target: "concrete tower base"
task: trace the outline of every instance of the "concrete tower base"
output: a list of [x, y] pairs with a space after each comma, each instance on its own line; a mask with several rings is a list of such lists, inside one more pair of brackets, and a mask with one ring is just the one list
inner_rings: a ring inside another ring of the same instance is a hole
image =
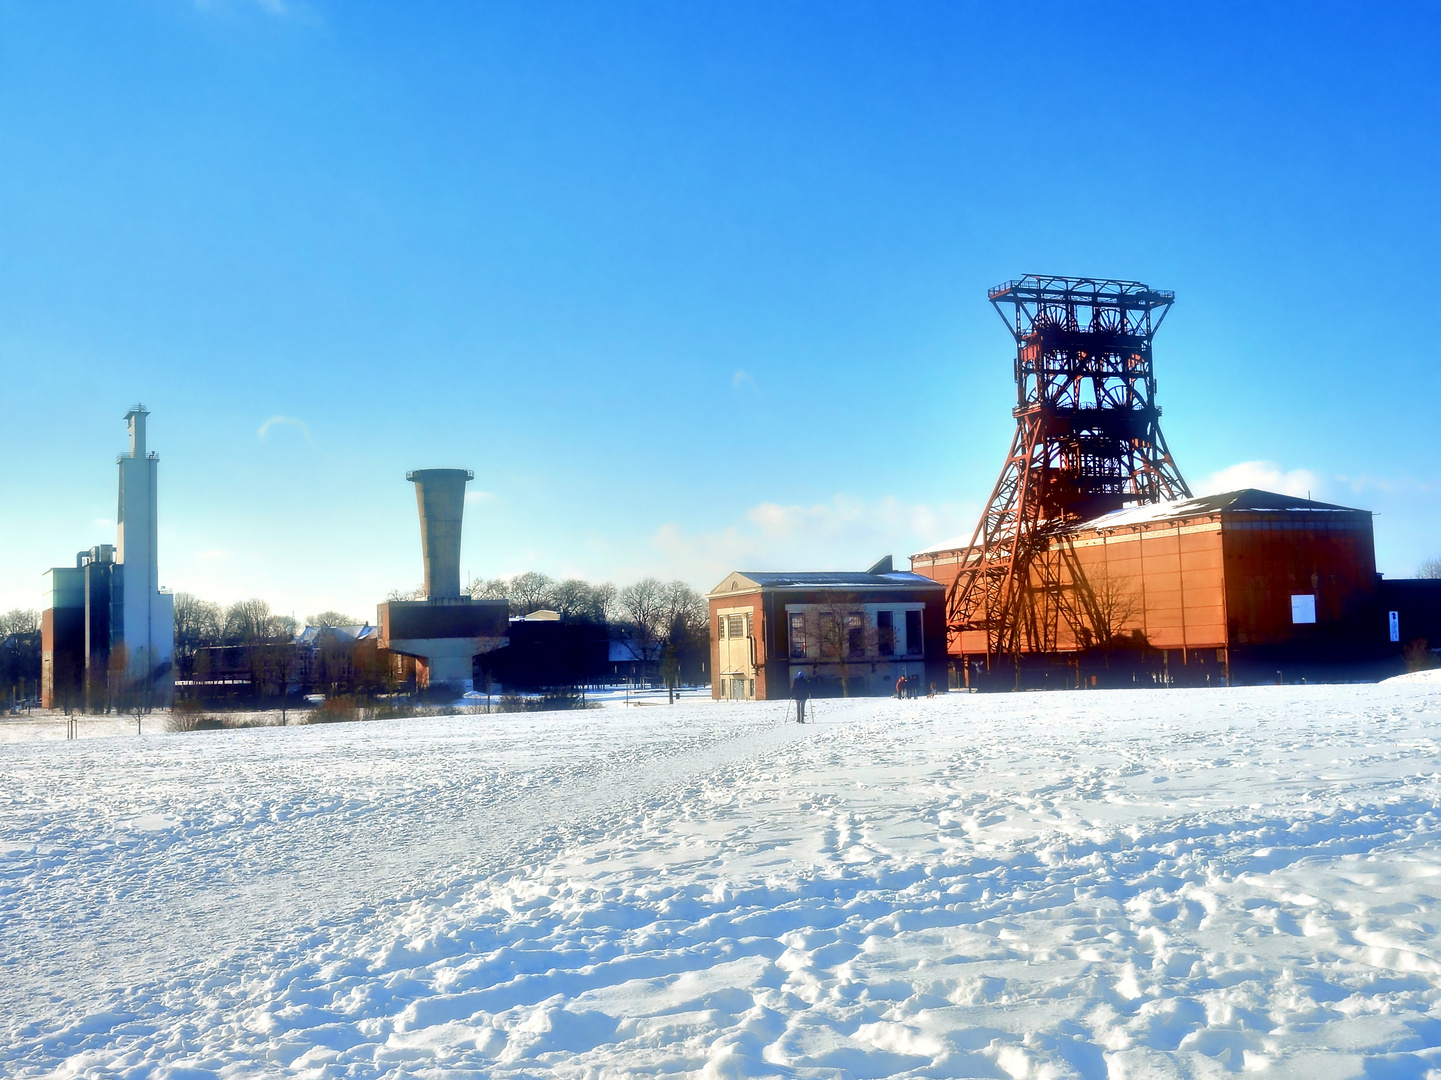
[[449, 601], [392, 601], [378, 605], [379, 647], [422, 661], [423, 688], [460, 695], [472, 688], [472, 664], [475, 656], [503, 647], [507, 644], [509, 606], [506, 600], [473, 600], [463, 598]]

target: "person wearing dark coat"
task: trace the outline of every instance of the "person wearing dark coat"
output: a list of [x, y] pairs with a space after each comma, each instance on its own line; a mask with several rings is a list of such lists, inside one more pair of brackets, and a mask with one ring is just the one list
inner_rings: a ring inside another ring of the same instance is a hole
[[803, 671], [796, 676], [793, 682], [792, 696], [796, 703], [796, 718], [798, 723], [804, 724], [806, 700], [809, 696], [808, 683]]

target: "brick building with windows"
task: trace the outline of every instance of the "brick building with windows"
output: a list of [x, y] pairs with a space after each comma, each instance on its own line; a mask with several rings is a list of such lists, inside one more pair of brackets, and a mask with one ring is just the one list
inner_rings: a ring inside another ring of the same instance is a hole
[[933, 682], [939, 691], [946, 688], [945, 586], [920, 574], [893, 570], [889, 557], [866, 572], [732, 572], [709, 594], [713, 699], [770, 700], [790, 698], [795, 679], [802, 675], [814, 696], [884, 696], [893, 693], [898, 678], [909, 677], [923, 694]]

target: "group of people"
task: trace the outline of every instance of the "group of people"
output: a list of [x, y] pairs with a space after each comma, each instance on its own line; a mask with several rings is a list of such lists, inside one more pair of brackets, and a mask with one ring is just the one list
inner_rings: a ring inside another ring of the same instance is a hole
[[[805, 724], [806, 702], [812, 695], [810, 682], [803, 673], [799, 673], [792, 683], [792, 697], [796, 706], [796, 722]], [[902, 675], [897, 680], [895, 688], [895, 697], [902, 699], [913, 699], [919, 696], [919, 690], [923, 681], [921, 676], [909, 676]], [[936, 697], [935, 683], [931, 683], [927, 697]]]
[[[917, 697], [922, 680], [920, 676], [911, 676], [901, 675], [896, 681], [895, 697], [901, 699], [913, 699]], [[935, 687], [933, 682], [930, 689], [929, 697], [935, 697]]]

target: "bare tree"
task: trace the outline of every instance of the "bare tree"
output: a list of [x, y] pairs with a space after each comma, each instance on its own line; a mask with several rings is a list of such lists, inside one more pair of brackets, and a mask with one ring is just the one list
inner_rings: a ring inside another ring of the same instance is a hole
[[822, 662], [833, 666], [841, 683], [842, 695], [848, 698], [854, 665], [868, 663], [878, 654], [878, 635], [860, 599], [852, 594], [841, 592], [827, 592], [815, 613], [815, 630]]
[[663, 621], [667, 611], [665, 599], [665, 587], [657, 578], [647, 578], [619, 590], [617, 605], [624, 619], [632, 629], [636, 652], [644, 662], [656, 659], [659, 645], [663, 642], [664, 628]]
[[23, 697], [35, 691], [39, 684], [41, 672], [41, 649], [40, 616], [35, 610], [15, 609], [0, 617], [0, 680], [13, 698], [17, 695]]
[[192, 657], [198, 648], [218, 642], [222, 638], [224, 614], [218, 604], [202, 600], [187, 592], [181, 592], [174, 595], [174, 636], [176, 660]]
[[603, 614], [597, 611], [595, 590], [587, 581], [572, 578], [564, 580], [553, 586], [550, 595], [550, 601], [553, 607], [565, 621], [604, 622]]
[[668, 638], [677, 628], [688, 629], [698, 624], [704, 627], [708, 621], [708, 606], [705, 600], [694, 588], [681, 580], [674, 580], [661, 588], [661, 601], [663, 606], [662, 623]]
[[273, 687], [279, 698], [282, 726], [286, 726], [289, 686], [297, 670], [299, 659], [294, 641], [278, 639], [251, 648], [252, 684], [262, 695]]
[[1142, 608], [1141, 597], [1132, 580], [1102, 564], [1085, 571], [1075, 578], [1074, 589], [1078, 619], [1077, 627], [1083, 646], [1110, 650], [1131, 627]]
[[271, 642], [292, 642], [297, 635], [298, 629], [296, 621], [292, 616], [272, 614], [266, 622], [264, 632], [264, 640]]
[[326, 610], [314, 615], [308, 616], [305, 625], [313, 627], [329, 627], [358, 625], [363, 621], [333, 610]]
[[1441, 579], [1441, 558], [1432, 558], [1422, 562], [1418, 568], [1417, 577], [1425, 579]]
[[596, 615], [596, 621], [607, 623], [617, 621], [621, 615], [618, 604], [618, 590], [612, 582], [604, 582], [592, 587], [592, 601]]
[[693, 588], [681, 580], [674, 580], [661, 588], [662, 611], [660, 616], [661, 650], [664, 677], [673, 703], [675, 690], [680, 686], [683, 667], [688, 658], [694, 660], [697, 653], [703, 656], [709, 654], [709, 611], [707, 601]]
[[76, 710], [84, 711], [85, 703], [85, 688], [82, 682], [84, 674], [83, 668], [76, 661], [74, 655], [68, 652], [59, 652], [53, 658], [51, 671], [53, 703], [63, 710], [64, 715], [69, 716]]
[[268, 603], [260, 599], [237, 601], [226, 610], [223, 633], [225, 642], [236, 644], [251, 644], [263, 641], [270, 635], [272, 614]]
[[408, 590], [391, 590], [386, 597], [386, 602], [402, 602], [422, 600], [427, 598], [424, 586], [416, 586]]
[[[117, 712], [127, 711], [136, 697], [129, 675], [130, 657], [128, 648], [123, 641], [112, 646], [108, 659], [104, 690], [104, 712], [108, 713], [113, 705]], [[93, 712], [97, 706], [96, 698], [92, 696], [90, 706]], [[92, 694], [96, 691], [92, 686]]]
[[508, 584], [512, 613], [518, 615], [526, 615], [550, 605], [554, 581], [546, 575], [535, 571], [529, 571], [513, 577]]
[[14, 609], [0, 616], [0, 638], [15, 634], [39, 633], [40, 628], [40, 613], [32, 609]]
[[475, 599], [508, 599], [508, 582], [500, 577], [492, 579], [476, 579], [471, 581], [467, 589], [471, 597]]

